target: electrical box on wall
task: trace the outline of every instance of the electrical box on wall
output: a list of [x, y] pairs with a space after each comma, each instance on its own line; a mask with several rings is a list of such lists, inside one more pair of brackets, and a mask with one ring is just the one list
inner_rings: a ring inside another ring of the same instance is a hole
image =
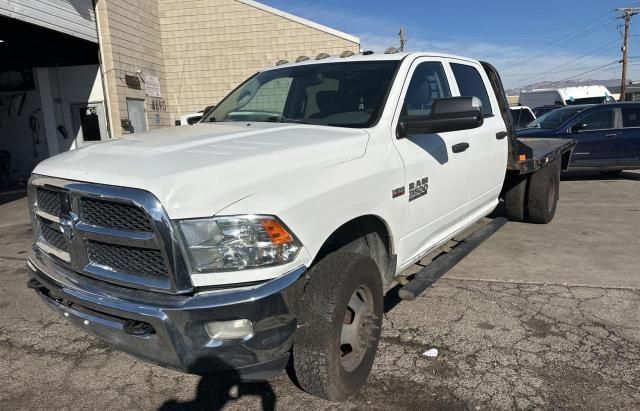
[[132, 89], [141, 90], [141, 85], [140, 78], [136, 75], [125, 75], [125, 83], [127, 87]]

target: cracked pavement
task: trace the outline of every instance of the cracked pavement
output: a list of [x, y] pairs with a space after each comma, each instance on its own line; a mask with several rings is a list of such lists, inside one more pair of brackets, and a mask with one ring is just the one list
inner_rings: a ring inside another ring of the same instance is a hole
[[[543, 226], [510, 223], [413, 302], [396, 303], [391, 291], [386, 300], [391, 309], [386, 313], [378, 356], [367, 385], [344, 404], [329, 403], [301, 392], [283, 375], [268, 383], [234, 385], [221, 381], [188, 375], [144, 363], [112, 349], [74, 327], [48, 309], [25, 284], [27, 278], [21, 249], [28, 242], [29, 224], [25, 219], [24, 200], [0, 205], [0, 380], [0, 403], [8, 409], [75, 408], [94, 409], [255, 409], [512, 409], [552, 408], [575, 409], [640, 409], [640, 211], [640, 173], [625, 173], [620, 179], [603, 179], [596, 175], [571, 175], [562, 182], [560, 207], [553, 223]], [[437, 358], [428, 358], [422, 354], [433, 347], [439, 350]]]

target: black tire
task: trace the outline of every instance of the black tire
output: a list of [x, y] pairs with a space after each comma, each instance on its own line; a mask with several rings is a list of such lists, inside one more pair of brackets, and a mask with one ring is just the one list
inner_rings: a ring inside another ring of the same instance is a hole
[[527, 181], [527, 176], [518, 176], [514, 175], [509, 177], [506, 183], [508, 185], [505, 189], [503, 197], [504, 201], [505, 213], [508, 220], [520, 222], [525, 221], [525, 210]]
[[[299, 316], [300, 325], [294, 337], [293, 350], [293, 369], [297, 382], [301, 388], [311, 394], [332, 401], [344, 401], [365, 383], [374, 361], [380, 336], [383, 311], [383, 291], [380, 273], [376, 264], [370, 257], [359, 254], [338, 251], [328, 255], [310, 269], [310, 278], [303, 294]], [[357, 331], [357, 341], [364, 342], [361, 349], [356, 350], [354, 344], [349, 354], [347, 344], [340, 345], [344, 327]], [[348, 306], [360, 298], [369, 309], [357, 315]]]
[[553, 220], [556, 210], [559, 195], [560, 167], [560, 162], [556, 160], [532, 174], [529, 178], [529, 182], [527, 192], [527, 220], [532, 223], [542, 224], [546, 224]]

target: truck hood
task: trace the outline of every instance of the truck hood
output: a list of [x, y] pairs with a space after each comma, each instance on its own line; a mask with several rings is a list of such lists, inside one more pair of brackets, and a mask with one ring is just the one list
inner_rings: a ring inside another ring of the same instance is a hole
[[361, 157], [365, 153], [369, 135], [364, 130], [311, 125], [233, 122], [176, 127], [146, 132], [91, 145], [87, 147], [63, 153], [44, 161], [37, 166], [34, 173], [58, 178], [142, 189], [153, 193], [162, 203], [172, 219], [210, 216], [234, 202], [251, 195], [305, 174]]

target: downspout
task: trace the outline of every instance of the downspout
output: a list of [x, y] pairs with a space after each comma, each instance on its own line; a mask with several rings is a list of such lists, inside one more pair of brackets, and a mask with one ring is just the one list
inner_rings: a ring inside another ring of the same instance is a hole
[[111, 111], [110, 98], [107, 85], [107, 80], [106, 69], [104, 66], [104, 51], [102, 46], [103, 42], [98, 9], [97, 4], [97, 0], [93, 0], [93, 5], [96, 23], [99, 53], [99, 67], [105, 104], [105, 113], [107, 124], [107, 133], [109, 138], [114, 138], [114, 132], [110, 114]]

